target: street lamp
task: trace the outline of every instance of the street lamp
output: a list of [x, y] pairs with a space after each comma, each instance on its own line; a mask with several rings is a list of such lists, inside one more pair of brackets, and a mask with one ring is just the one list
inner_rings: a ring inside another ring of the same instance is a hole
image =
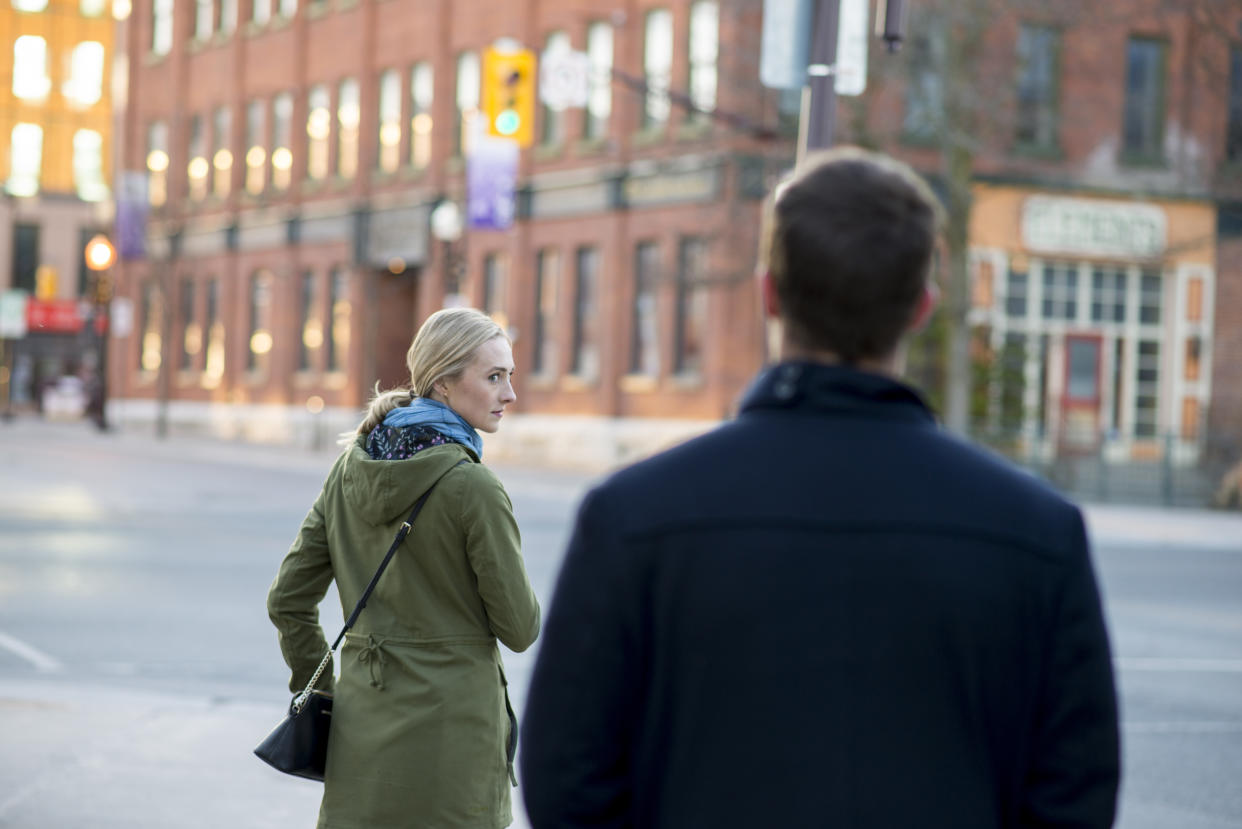
[[444, 289], [444, 307], [451, 307], [466, 304], [460, 293], [460, 280], [463, 265], [454, 245], [462, 238], [464, 228], [460, 209], [454, 200], [445, 199], [440, 201], [432, 211], [430, 216], [431, 234], [442, 246], [442, 261]]
[[108, 272], [117, 260], [116, 248], [104, 234], [96, 234], [87, 243], [84, 253], [86, 267], [94, 274], [93, 295], [95, 309], [91, 319], [97, 340], [97, 381], [90, 391], [90, 411], [99, 430], [103, 431], [108, 428], [106, 417], [108, 364], [107, 359], [107, 348], [109, 333], [109, 306], [113, 291], [112, 279]]

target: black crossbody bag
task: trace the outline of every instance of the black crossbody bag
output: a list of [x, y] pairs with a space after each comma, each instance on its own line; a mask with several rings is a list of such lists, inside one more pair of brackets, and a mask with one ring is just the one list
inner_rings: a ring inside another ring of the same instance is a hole
[[[254, 754], [277, 770], [295, 776], [322, 781], [324, 777], [328, 742], [331, 728], [332, 696], [314, 688], [346, 634], [353, 626], [390, 561], [410, 531], [425, 502], [447, 470], [415, 503], [406, 521], [402, 524], [385, 556], [352, 612], [303, 691], [293, 698], [287, 715], [254, 750]], [[469, 461], [462, 460], [452, 468]]]

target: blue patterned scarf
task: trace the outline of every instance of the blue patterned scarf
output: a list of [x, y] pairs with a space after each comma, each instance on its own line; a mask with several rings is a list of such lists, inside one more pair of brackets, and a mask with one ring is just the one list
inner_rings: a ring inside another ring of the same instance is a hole
[[384, 426], [399, 427], [419, 425], [428, 425], [445, 436], [472, 449], [481, 460], [483, 446], [481, 437], [458, 413], [448, 406], [430, 398], [415, 397], [408, 406], [395, 408], [386, 415], [383, 422]]

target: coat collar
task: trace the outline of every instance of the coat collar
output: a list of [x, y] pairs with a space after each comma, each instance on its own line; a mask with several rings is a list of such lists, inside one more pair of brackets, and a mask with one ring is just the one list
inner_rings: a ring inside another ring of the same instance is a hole
[[894, 379], [844, 366], [802, 361], [788, 361], [772, 366], [758, 376], [742, 399], [740, 413], [776, 409], [843, 414], [918, 423], [935, 424], [935, 418], [929, 407], [916, 390]]

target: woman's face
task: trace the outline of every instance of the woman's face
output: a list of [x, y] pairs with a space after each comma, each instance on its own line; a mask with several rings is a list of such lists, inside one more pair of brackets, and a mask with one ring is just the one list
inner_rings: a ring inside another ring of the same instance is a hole
[[517, 399], [511, 382], [514, 368], [511, 346], [505, 338], [498, 336], [486, 342], [476, 350], [472, 361], [460, 375], [454, 378], [446, 378], [436, 383], [434, 397], [452, 408], [475, 429], [480, 432], [495, 433], [498, 429], [506, 406]]

